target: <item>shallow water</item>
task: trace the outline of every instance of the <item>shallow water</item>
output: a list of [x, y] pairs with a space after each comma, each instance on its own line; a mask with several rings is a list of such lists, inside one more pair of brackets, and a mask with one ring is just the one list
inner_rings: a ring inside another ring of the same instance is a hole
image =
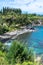
[[[36, 26], [34, 27], [36, 30], [37, 31], [33, 32], [28, 33], [30, 32], [26, 33], [25, 33], [21, 35], [20, 35], [15, 39], [18, 40], [24, 43], [26, 43], [29, 48], [33, 48], [33, 49], [36, 53], [37, 54], [43, 54], [43, 26]], [[8, 43], [12, 43], [10, 42], [14, 40], [10, 40], [9, 42], [8, 40]]]

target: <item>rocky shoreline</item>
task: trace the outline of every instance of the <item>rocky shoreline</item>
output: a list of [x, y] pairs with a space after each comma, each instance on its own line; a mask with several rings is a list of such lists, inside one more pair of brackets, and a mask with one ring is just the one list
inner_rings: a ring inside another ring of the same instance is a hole
[[2, 35], [0, 35], [0, 42], [4, 42], [3, 43], [9, 40], [10, 39], [15, 39], [18, 35], [29, 32], [34, 32], [36, 30], [32, 29], [20, 29], [22, 30], [17, 30], [10, 32], [5, 33]]

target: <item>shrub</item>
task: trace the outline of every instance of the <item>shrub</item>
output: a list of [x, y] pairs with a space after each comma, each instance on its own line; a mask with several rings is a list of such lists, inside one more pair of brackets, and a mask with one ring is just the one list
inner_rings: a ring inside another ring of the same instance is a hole
[[38, 62], [31, 62], [27, 61], [29, 62], [24, 61], [23, 63], [17, 63], [14, 65], [43, 65]]
[[4, 49], [3, 48], [3, 45], [0, 41], [0, 50]]
[[5, 57], [0, 57], [0, 65], [11, 65], [9, 64], [8, 63], [4, 58]]
[[2, 28], [3, 30], [1, 23], [0, 26], [0, 34], [3, 34]]
[[0, 25], [0, 34], [2, 34], [9, 31], [9, 29], [7, 25], [2, 26], [4, 25]]
[[8, 62], [15, 61], [15, 62], [20, 61], [21, 62], [29, 60], [29, 61], [33, 61], [33, 52], [30, 51], [32, 50], [28, 50], [26, 46], [24, 44], [17, 41], [14, 41], [11, 45], [11, 46], [7, 55], [7, 59], [10, 61]]
[[9, 30], [9, 29], [6, 23], [5, 25], [4, 23], [2, 31], [3, 31], [3, 33], [10, 31]]

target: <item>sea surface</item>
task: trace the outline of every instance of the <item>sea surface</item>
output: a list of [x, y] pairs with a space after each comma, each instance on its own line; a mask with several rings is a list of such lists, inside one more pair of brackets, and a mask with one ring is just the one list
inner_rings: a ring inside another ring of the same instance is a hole
[[35, 26], [34, 28], [37, 30], [33, 32], [28, 33], [30, 32], [26, 33], [23, 34], [18, 36], [17, 39], [18, 40], [22, 42], [27, 44], [28, 47], [33, 48], [33, 49], [36, 53], [37, 54], [43, 54], [43, 26]]

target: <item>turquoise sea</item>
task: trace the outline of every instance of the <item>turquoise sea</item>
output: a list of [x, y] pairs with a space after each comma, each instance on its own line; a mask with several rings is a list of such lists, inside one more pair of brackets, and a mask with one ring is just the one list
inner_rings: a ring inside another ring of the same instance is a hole
[[[26, 44], [29, 48], [33, 48], [33, 49], [36, 53], [37, 54], [43, 54], [43, 26], [35, 26], [34, 28], [37, 30], [33, 32], [28, 33], [30, 32], [28, 32], [18, 36], [16, 39], [17, 40], [18, 40]], [[8, 43], [11, 43], [11, 41], [14, 41], [12, 40], [9, 42], [8, 40]]]
[[43, 54], [43, 26], [35, 26], [34, 28], [37, 30], [34, 32], [29, 33], [29, 32], [18, 36], [17, 39], [18, 40], [22, 42], [27, 44], [28, 47], [33, 48], [33, 49], [36, 53], [37, 54]]

